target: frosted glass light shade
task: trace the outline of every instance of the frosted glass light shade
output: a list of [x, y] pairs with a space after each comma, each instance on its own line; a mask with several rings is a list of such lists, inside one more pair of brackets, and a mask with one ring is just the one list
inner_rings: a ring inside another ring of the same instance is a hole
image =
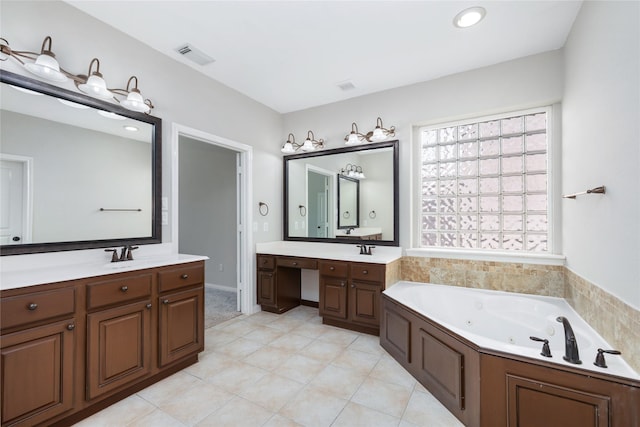
[[386, 137], [384, 133], [380, 127], [376, 127], [371, 138], [372, 140], [381, 141], [379, 140], [384, 140]]
[[307, 152], [312, 151], [316, 150], [315, 149], [311, 140], [312, 139], [306, 139], [302, 147], [301, 146], [301, 150]]
[[25, 68], [31, 73], [48, 80], [58, 82], [66, 82], [68, 79], [60, 70], [59, 64], [53, 56], [46, 54], [40, 54], [34, 63], [26, 63]]
[[138, 112], [147, 113], [150, 111], [150, 107], [145, 103], [143, 98], [138, 91], [133, 90], [128, 93], [126, 100], [123, 100], [121, 103], [122, 106], [130, 110]]
[[113, 98], [113, 94], [107, 89], [107, 85], [103, 78], [95, 74], [93, 74], [87, 79], [86, 83], [80, 84], [78, 85], [78, 89], [87, 94], [91, 96], [97, 97], [105, 99], [109, 99]]
[[286, 154], [290, 154], [295, 152], [295, 150], [292, 143], [287, 141], [284, 145], [281, 150], [281, 152]]
[[349, 136], [347, 142], [346, 141], [345, 145], [355, 145], [359, 144], [359, 141], [358, 136], [356, 133], [352, 132]]

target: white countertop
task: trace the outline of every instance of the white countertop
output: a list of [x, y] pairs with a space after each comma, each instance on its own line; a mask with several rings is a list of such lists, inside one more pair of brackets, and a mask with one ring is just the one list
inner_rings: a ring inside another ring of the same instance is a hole
[[36, 285], [112, 274], [122, 272], [193, 262], [209, 259], [205, 256], [180, 254], [165, 254], [138, 258], [131, 261], [125, 261], [114, 263], [109, 262], [68, 264], [54, 267], [50, 266], [20, 270], [4, 271], [0, 272], [0, 290], [14, 289]]
[[388, 264], [402, 257], [402, 248], [389, 246], [375, 246], [372, 250], [372, 255], [359, 255], [360, 248], [353, 244], [322, 243], [310, 242], [283, 241], [274, 241], [276, 242], [256, 243], [256, 253], [261, 254], [292, 256], [311, 258], [338, 260], [357, 262], [364, 262], [382, 264]]

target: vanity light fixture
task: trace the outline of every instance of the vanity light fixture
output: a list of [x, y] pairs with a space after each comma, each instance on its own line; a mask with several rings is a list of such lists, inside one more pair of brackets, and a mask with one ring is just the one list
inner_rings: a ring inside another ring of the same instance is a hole
[[454, 26], [461, 28], [467, 28], [477, 24], [485, 17], [486, 11], [483, 7], [472, 7], [464, 10], [459, 13], [454, 17], [453, 22]]
[[341, 169], [340, 174], [347, 177], [361, 180], [366, 178], [366, 177], [363, 172], [363, 170], [361, 166], [350, 164], [346, 164], [345, 168]]
[[361, 144], [367, 142], [379, 142], [391, 137], [395, 136], [395, 127], [393, 126], [388, 129], [383, 127], [382, 119], [378, 116], [375, 129], [365, 134], [359, 133], [356, 122], [352, 123], [352, 129], [350, 133], [345, 136], [344, 140], [346, 141], [345, 145], [351, 146]]
[[[88, 74], [73, 74], [60, 67], [51, 49], [52, 43], [51, 36], [46, 36], [43, 42], [40, 53], [28, 51], [21, 51], [13, 50], [6, 39], [0, 37], [0, 60], [4, 61], [11, 57], [18, 61], [28, 71], [37, 76], [50, 81], [62, 83], [70, 79], [74, 82], [78, 90], [91, 96], [106, 100], [119, 102], [126, 109], [137, 112], [148, 113], [155, 107], [149, 99], [143, 99], [138, 88], [138, 77], [132, 76], [129, 80], [125, 89], [109, 89], [100, 71], [100, 63], [97, 58], [91, 59]], [[126, 97], [122, 100], [118, 99], [115, 95]], [[24, 62], [25, 58], [34, 62]]]
[[309, 130], [306, 140], [303, 144], [299, 144], [295, 142], [295, 138], [293, 134], [289, 133], [287, 141], [284, 144], [281, 149], [281, 152], [287, 154], [292, 154], [299, 150], [307, 152], [318, 150], [324, 148], [324, 139], [315, 140], [315, 136], [311, 130]]

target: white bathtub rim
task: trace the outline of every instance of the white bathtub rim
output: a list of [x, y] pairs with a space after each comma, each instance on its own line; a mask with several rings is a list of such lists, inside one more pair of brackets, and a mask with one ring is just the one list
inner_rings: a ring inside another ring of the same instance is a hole
[[[624, 355], [620, 356], [606, 355], [606, 362], [609, 368], [601, 368], [594, 365], [596, 348], [613, 349], [567, 302], [564, 298], [492, 290], [444, 285], [420, 282], [401, 281], [382, 292], [386, 295], [397, 302], [423, 315], [463, 338], [483, 349], [493, 351], [527, 357], [544, 362], [549, 362], [568, 367], [606, 375], [616, 376], [637, 381], [640, 380], [640, 375], [629, 366], [624, 359]], [[404, 289], [425, 286], [440, 288], [455, 292], [466, 292], [479, 293], [491, 295], [514, 296], [562, 305], [562, 309], [570, 310], [571, 314], [568, 318], [573, 319], [572, 324], [576, 333], [584, 328], [592, 341], [596, 344], [594, 348], [589, 348], [585, 353], [578, 342], [582, 364], [573, 364], [563, 360], [564, 348], [551, 348], [552, 358], [544, 357], [540, 354], [542, 344], [537, 348], [511, 344], [473, 333], [455, 326], [448, 322], [426, 313], [410, 301], [399, 299], [397, 294]], [[574, 320], [579, 319], [580, 324]]]

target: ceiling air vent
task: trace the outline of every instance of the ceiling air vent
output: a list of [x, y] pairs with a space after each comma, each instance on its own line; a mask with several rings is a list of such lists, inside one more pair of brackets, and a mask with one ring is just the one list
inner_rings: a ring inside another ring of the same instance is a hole
[[337, 82], [337, 86], [344, 91], [348, 91], [354, 89], [355, 89], [355, 85], [349, 80], [348, 80], [338, 83]]
[[214, 62], [214, 59], [198, 49], [187, 43], [175, 49], [175, 50], [186, 58], [200, 65], [206, 65]]

